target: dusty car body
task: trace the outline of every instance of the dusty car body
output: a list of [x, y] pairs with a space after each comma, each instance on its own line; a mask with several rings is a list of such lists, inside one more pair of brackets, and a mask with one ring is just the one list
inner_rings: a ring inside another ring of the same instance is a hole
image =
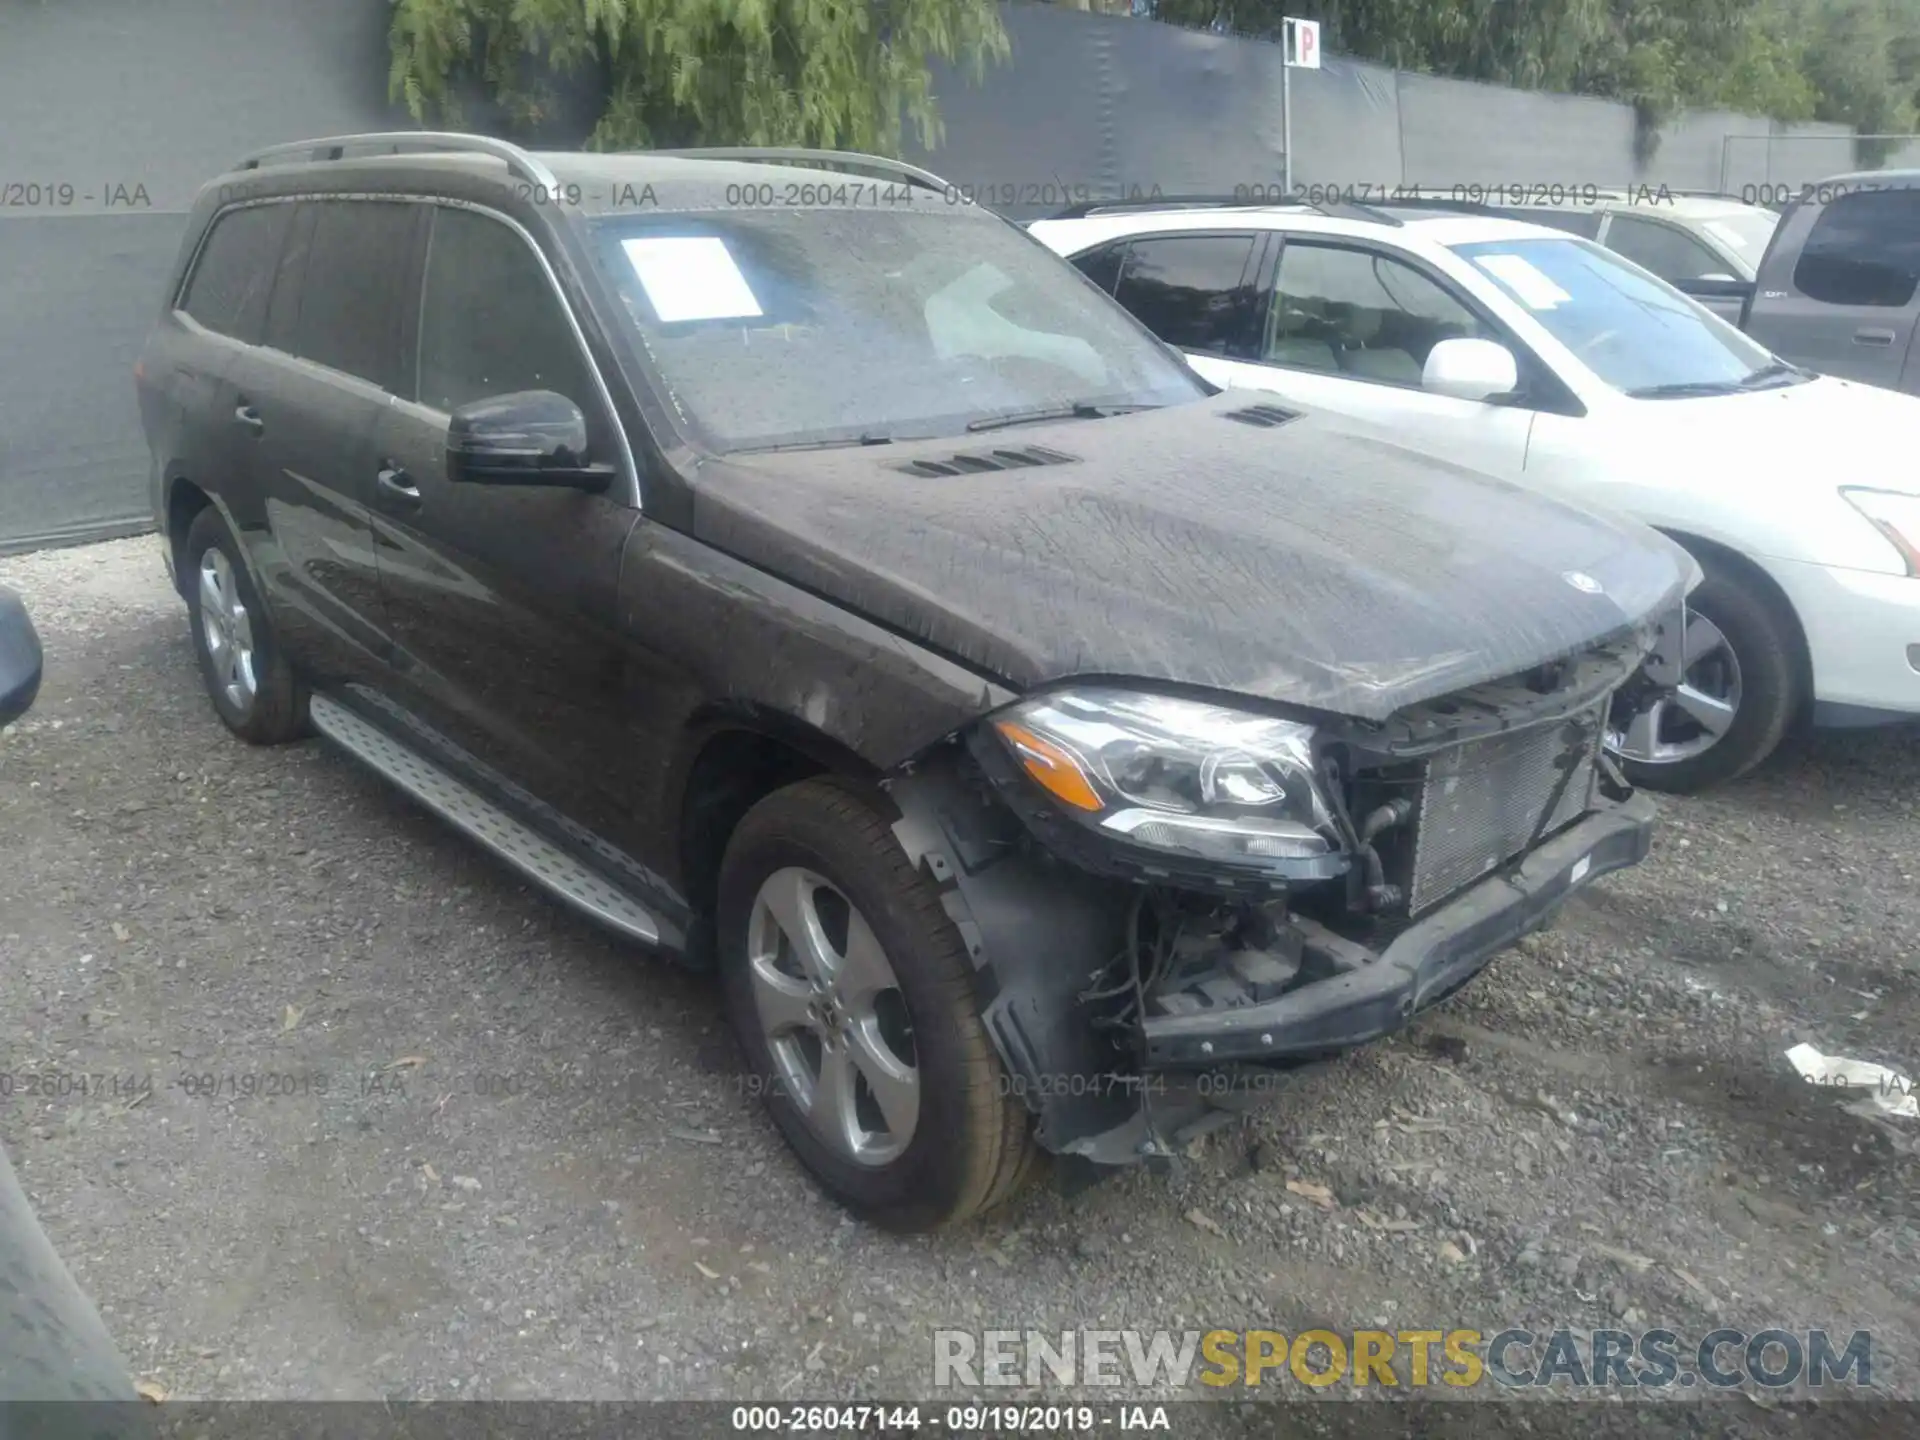
[[[865, 156], [535, 156], [475, 137], [377, 137], [366, 148], [466, 150], [352, 157], [353, 137], [272, 152], [204, 191], [139, 375], [159, 521], [217, 713], [242, 738], [272, 744], [317, 729], [559, 896], [654, 949], [720, 971], [742, 1046], [786, 1138], [824, 1187], [864, 1215], [911, 1229], [962, 1219], [1014, 1192], [1036, 1143], [1088, 1173], [1163, 1155], [1240, 1104], [1233, 1066], [1296, 1067], [1382, 1035], [1462, 984], [1578, 887], [1646, 855], [1653, 817], [1600, 752], [1606, 698], [1640, 663], [1693, 573], [1672, 543], [1306, 413], [1219, 392], [1024, 233], [943, 193], [937, 177]], [[569, 355], [518, 379], [512, 346], [463, 401], [433, 391], [435, 248], [479, 217], [528, 275]], [[289, 270], [321, 289], [358, 254], [399, 290], [368, 316], [423, 315], [358, 358], [275, 322]], [[286, 205], [245, 284], [216, 287], [225, 333], [194, 318], [196, 273], [226, 215]], [[836, 163], [903, 189], [912, 220], [831, 198], [783, 206], [786, 186], [847, 190]], [[393, 247], [298, 248], [350, 207], [373, 205]], [[686, 262], [670, 294], [645, 283], [663, 249]]]

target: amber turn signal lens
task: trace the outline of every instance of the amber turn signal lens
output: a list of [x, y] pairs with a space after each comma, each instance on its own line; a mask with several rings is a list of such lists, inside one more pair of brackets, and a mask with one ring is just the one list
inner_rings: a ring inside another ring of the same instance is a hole
[[1050, 793], [1067, 805], [1090, 812], [1099, 812], [1105, 806], [1077, 762], [1066, 750], [1011, 721], [997, 721], [995, 727], [1012, 747], [1029, 775]]

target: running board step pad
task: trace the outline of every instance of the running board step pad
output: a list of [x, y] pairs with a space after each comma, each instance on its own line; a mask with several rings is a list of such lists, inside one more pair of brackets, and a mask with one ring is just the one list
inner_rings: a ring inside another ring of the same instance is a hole
[[310, 715], [315, 729], [426, 808], [513, 866], [535, 883], [597, 921], [648, 945], [660, 943], [660, 928], [653, 915], [629, 895], [473, 790], [346, 706], [317, 693], [310, 698]]

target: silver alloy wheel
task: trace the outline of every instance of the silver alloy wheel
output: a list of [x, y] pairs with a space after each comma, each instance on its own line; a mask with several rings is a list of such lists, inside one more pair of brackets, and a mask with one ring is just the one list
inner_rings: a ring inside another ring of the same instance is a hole
[[251, 708], [258, 689], [255, 667], [255, 649], [250, 616], [239, 592], [231, 566], [224, 552], [215, 546], [205, 551], [200, 565], [198, 599], [203, 635], [214, 672], [229, 704], [244, 716]]
[[1626, 759], [1649, 765], [1673, 764], [1692, 759], [1718, 743], [1733, 723], [1742, 697], [1742, 678], [1737, 656], [1720, 629], [1700, 613], [1688, 611], [1683, 635], [1673, 636], [1663, 624], [1654, 651], [1640, 673], [1649, 684], [1631, 702], [1617, 698], [1608, 725], [1607, 748]]
[[903, 1153], [913, 1136], [920, 1108], [920, 1086], [912, 1035], [896, 975], [869, 923], [835, 886], [813, 871], [789, 866], [765, 879], [753, 902], [747, 933], [749, 974], [756, 1007], [782, 1089], [817, 1135], [838, 1154], [864, 1166], [883, 1166]]

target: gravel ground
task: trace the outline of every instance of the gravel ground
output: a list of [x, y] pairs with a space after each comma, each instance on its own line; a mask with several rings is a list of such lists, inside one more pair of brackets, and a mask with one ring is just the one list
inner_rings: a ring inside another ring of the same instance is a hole
[[[854, 1225], [805, 1182], [741, 1083], [712, 990], [581, 923], [320, 743], [265, 752], [231, 741], [210, 712], [151, 538], [0, 561], [0, 579], [25, 593], [49, 652], [41, 705], [0, 742], [0, 992], [14, 1093], [0, 1099], [0, 1134], [49, 1232], [142, 1377], [178, 1398], [822, 1398], [927, 1394], [931, 1327], [1533, 1327], [1872, 1329], [1875, 1382], [1903, 1399], [1920, 1397], [1916, 1122], [1870, 1122], [1795, 1077], [1783, 1054], [1796, 1041], [1907, 1070], [1920, 1063], [1920, 893], [1915, 884], [1920, 747], [1914, 730], [1822, 737], [1716, 797], [1668, 802], [1654, 858], [1601, 884], [1437, 1015], [1275, 1096], [1249, 1123], [1212, 1138], [1172, 1177], [1135, 1173], [1070, 1199], [1043, 1188], [984, 1224], [943, 1238], [895, 1239]], [[23, 1076], [94, 1075], [87, 1094], [26, 1094]]]

